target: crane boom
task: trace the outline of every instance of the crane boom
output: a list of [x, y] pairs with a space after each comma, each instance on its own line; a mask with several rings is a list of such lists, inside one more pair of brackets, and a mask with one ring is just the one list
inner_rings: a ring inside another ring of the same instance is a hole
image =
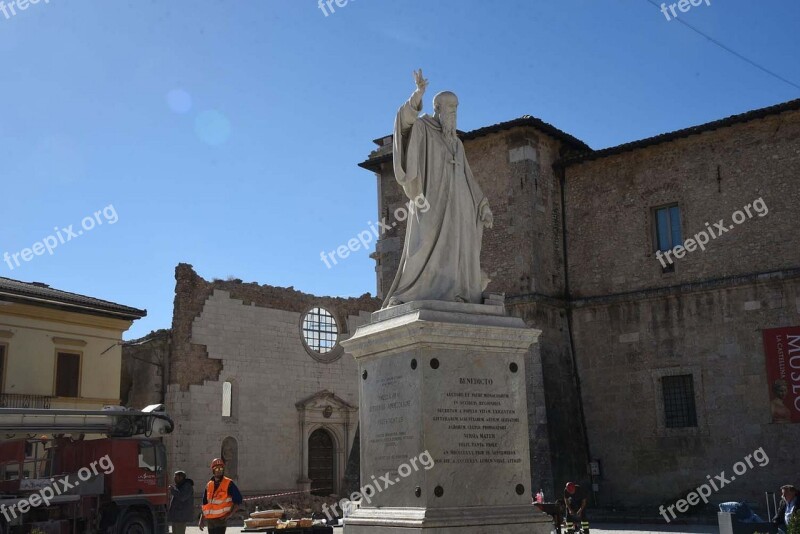
[[163, 405], [152, 405], [141, 411], [122, 409], [90, 410], [90, 411], [70, 409], [34, 409], [0, 408], [0, 434], [46, 433], [51, 434], [73, 433], [90, 434], [102, 434], [109, 437], [160, 436], [171, 433], [174, 427], [173, 421], [166, 413], [155, 410]]

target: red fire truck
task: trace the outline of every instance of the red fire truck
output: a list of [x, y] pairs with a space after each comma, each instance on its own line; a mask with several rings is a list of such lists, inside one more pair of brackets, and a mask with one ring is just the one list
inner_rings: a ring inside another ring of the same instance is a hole
[[166, 534], [167, 485], [171, 482], [167, 477], [165, 448], [160, 437], [173, 431], [173, 422], [163, 411], [163, 405], [152, 405], [141, 411], [128, 410], [120, 407], [98, 411], [0, 408], [0, 534]]

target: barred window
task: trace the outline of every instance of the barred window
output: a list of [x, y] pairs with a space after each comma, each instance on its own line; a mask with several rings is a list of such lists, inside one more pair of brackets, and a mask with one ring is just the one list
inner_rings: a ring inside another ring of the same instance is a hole
[[689, 374], [683, 375], [665, 376], [661, 378], [662, 382], [665, 421], [665, 428], [672, 428], [697, 427], [697, 418], [694, 393], [693, 376]]
[[334, 317], [328, 310], [318, 307], [313, 307], [303, 317], [301, 329], [306, 346], [311, 350], [319, 354], [323, 355], [333, 350], [336, 346], [338, 339], [338, 328]]

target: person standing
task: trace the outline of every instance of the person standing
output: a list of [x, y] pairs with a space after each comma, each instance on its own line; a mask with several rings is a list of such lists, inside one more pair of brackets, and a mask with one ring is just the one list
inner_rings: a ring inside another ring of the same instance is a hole
[[580, 528], [584, 534], [589, 534], [589, 523], [586, 517], [585, 511], [587, 504], [587, 497], [586, 493], [581, 486], [572, 482], [568, 482], [565, 487], [564, 492], [564, 500], [566, 507], [568, 522], [570, 517], [576, 531], [580, 522]]
[[240, 491], [232, 480], [224, 475], [225, 464], [221, 458], [216, 458], [211, 462], [212, 477], [207, 483], [203, 498], [202, 514], [197, 527], [202, 531], [207, 522], [210, 534], [225, 534], [228, 518], [237, 512], [243, 501]]
[[174, 485], [169, 485], [170, 499], [167, 514], [167, 520], [170, 524], [172, 528], [172, 534], [185, 534], [185, 531], [187, 523], [193, 522], [196, 516], [193, 511], [193, 480], [188, 478], [183, 470], [179, 470], [174, 473]]
[[783, 485], [781, 489], [782, 500], [776, 514], [771, 520], [778, 526], [780, 532], [786, 532], [788, 529], [788, 525], [793, 515], [800, 519], [800, 500], [797, 489], [792, 485]]

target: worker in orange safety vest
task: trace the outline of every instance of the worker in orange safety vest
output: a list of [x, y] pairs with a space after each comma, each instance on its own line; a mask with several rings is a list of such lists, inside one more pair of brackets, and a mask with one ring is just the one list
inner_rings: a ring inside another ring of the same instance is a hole
[[208, 482], [203, 497], [202, 513], [198, 526], [201, 532], [207, 522], [210, 534], [225, 534], [227, 519], [237, 512], [243, 500], [240, 491], [232, 480], [224, 475], [224, 460], [215, 457], [211, 464], [213, 476]]

